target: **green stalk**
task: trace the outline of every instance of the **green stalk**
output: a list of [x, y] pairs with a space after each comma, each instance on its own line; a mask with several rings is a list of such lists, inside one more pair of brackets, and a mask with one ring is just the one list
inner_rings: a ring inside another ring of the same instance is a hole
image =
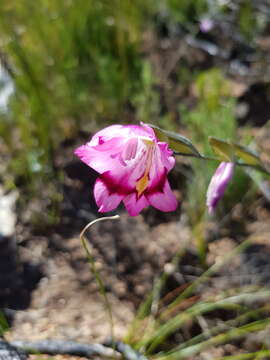
[[88, 241], [85, 237], [84, 235], [87, 230], [93, 225], [100, 221], [113, 220], [119, 219], [120, 215], [116, 215], [114, 216], [104, 217], [96, 219], [87, 224], [83, 229], [80, 234], [80, 239], [83, 247], [87, 255], [87, 257], [91, 272], [92, 272], [98, 284], [100, 292], [103, 297], [106, 309], [108, 314], [111, 332], [111, 336], [114, 341], [114, 326], [113, 319], [112, 310], [106, 291], [104, 283], [95, 265], [95, 260], [89, 249], [88, 245]]
[[217, 346], [221, 344], [230, 342], [230, 341], [238, 339], [243, 337], [253, 332], [257, 332], [262, 330], [266, 328], [270, 323], [270, 318], [262, 320], [253, 322], [247, 325], [245, 325], [239, 328], [232, 329], [224, 333], [220, 334], [200, 343], [176, 352], [170, 355], [160, 356], [155, 359], [162, 360], [179, 360], [187, 358], [195, 355], [212, 346]]
[[219, 271], [222, 267], [223, 266], [235, 256], [245, 249], [249, 246], [251, 245], [251, 239], [248, 239], [244, 241], [229, 253], [219, 262], [214, 264], [207, 270], [196, 280], [181, 293], [168, 307], [168, 311], [170, 311], [174, 306], [178, 304], [183, 300], [192, 295], [192, 294], [196, 289], [198, 286], [205, 282], [214, 274]]
[[230, 356], [226, 356], [215, 360], [254, 360], [265, 359], [268, 357], [270, 357], [270, 350], [260, 350], [262, 351], [252, 352], [254, 353], [243, 354]]
[[190, 339], [178, 346], [173, 349], [170, 353], [171, 354], [184, 349], [191, 346], [199, 343], [210, 338], [211, 337], [215, 336], [222, 332], [229, 329], [230, 328], [234, 327], [234, 328], [238, 326], [243, 325], [250, 319], [254, 319], [263, 314], [264, 312], [269, 311], [270, 307], [269, 305], [268, 305], [256, 310], [251, 310], [244, 313], [233, 319], [229, 320], [206, 331]]
[[[220, 302], [214, 302], [216, 303], [207, 302], [196, 304], [191, 307], [182, 313], [179, 314], [165, 323], [164, 325], [158, 327], [158, 329], [153, 333], [149, 335], [148, 334], [137, 344], [137, 348], [145, 347], [149, 347], [147, 352], [151, 352], [162, 342], [171, 334], [182, 326], [187, 321], [205, 312], [213, 310], [216, 308], [223, 307], [227, 304], [223, 300]], [[206, 281], [234, 256], [250, 245], [251, 241], [247, 239], [226, 256], [224, 257], [223, 261], [215, 264], [211, 267], [189, 286], [174, 300], [160, 316], [156, 321], [162, 321], [162, 317], [169, 315], [170, 311], [183, 300], [191, 296], [196, 289], [201, 284]], [[226, 306], [233, 307], [237, 305], [231, 303]], [[235, 297], [230, 298], [231, 301]], [[237, 299], [239, 302], [239, 295]]]
[[[182, 156], [195, 158], [201, 160], [210, 161], [214, 161], [218, 163], [222, 162], [223, 161], [219, 158], [213, 156], [209, 156], [200, 154], [200, 156], [193, 154], [188, 154], [174, 151], [174, 155], [177, 156]], [[237, 161], [231, 161], [236, 165], [242, 167], [250, 168], [258, 171], [265, 174], [266, 175], [270, 176], [270, 172], [266, 169], [260, 166], [241, 162]]]
[[[164, 285], [165, 285], [170, 274], [169, 272], [164, 271], [158, 280], [156, 281], [155, 288], [147, 297], [146, 299], [140, 306], [135, 319], [125, 339], [126, 342], [129, 343], [131, 342], [134, 332], [135, 334], [140, 328], [141, 320], [148, 316], [150, 313], [150, 318], [148, 323], [145, 328], [150, 331], [150, 322], [153, 326], [153, 319], [155, 323], [157, 320], [151, 312], [153, 300], [157, 297], [157, 293], [160, 293]], [[177, 265], [186, 252], [186, 246], [189, 240], [186, 240], [186, 243], [184, 243], [182, 248], [176, 254], [171, 262], [172, 268]], [[142, 339], [146, 338], [149, 332], [144, 330], [144, 335]], [[133, 345], [137, 348], [139, 348], [138, 344]]]

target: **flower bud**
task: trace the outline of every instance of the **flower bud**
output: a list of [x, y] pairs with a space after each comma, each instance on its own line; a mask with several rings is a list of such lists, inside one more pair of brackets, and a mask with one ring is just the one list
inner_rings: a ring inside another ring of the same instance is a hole
[[208, 208], [209, 214], [213, 213], [219, 201], [223, 196], [227, 186], [231, 179], [233, 175], [234, 165], [234, 163], [228, 162], [221, 162], [211, 179], [207, 192], [207, 197], [206, 204]]

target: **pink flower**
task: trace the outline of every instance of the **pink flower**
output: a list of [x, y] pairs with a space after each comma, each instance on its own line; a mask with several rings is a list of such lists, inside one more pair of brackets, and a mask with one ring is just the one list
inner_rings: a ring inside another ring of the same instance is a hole
[[200, 24], [199, 26], [201, 31], [206, 33], [207, 32], [211, 31], [213, 29], [214, 25], [214, 23], [212, 19], [208, 18], [203, 18], [202, 20], [201, 18]]
[[81, 146], [75, 150], [75, 154], [84, 162], [100, 174], [94, 186], [94, 196], [100, 212], [106, 212], [111, 211], [117, 207], [122, 200], [127, 210], [131, 216], [136, 216], [146, 207], [151, 205], [160, 210], [166, 212], [175, 210], [177, 206], [177, 201], [170, 187], [167, 177], [168, 172], [174, 167], [175, 163], [173, 153], [168, 147], [167, 143], [159, 141], [156, 137], [153, 129], [145, 124], [141, 123], [141, 126], [135, 125], [112, 125], [96, 133], [86, 145]]
[[221, 162], [211, 179], [207, 192], [207, 198], [206, 202], [208, 209], [208, 210], [211, 215], [214, 211], [219, 201], [223, 196], [227, 186], [231, 179], [233, 174], [234, 167], [234, 163], [228, 162]]

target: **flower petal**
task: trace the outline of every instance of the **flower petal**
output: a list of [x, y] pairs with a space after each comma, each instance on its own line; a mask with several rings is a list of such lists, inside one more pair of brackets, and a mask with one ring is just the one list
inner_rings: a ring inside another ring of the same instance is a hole
[[[155, 136], [153, 131], [149, 126], [127, 125], [112, 125], [96, 133], [88, 143], [76, 149], [74, 153], [84, 162], [95, 170], [100, 173], [107, 171], [118, 172], [119, 166], [126, 166], [125, 160], [131, 160], [135, 157], [138, 146], [138, 140], [135, 138], [139, 136], [155, 141]], [[123, 151], [123, 156], [121, 155]]]
[[106, 141], [112, 138], [117, 137], [124, 137], [128, 138], [136, 136], [148, 137], [152, 139], [152, 140], [156, 140], [156, 137], [154, 132], [152, 128], [147, 125], [141, 122], [141, 126], [132, 124], [130, 125], [123, 125], [115, 124], [117, 125], [112, 125], [101, 130], [94, 135], [91, 140], [90, 143], [91, 146], [97, 144], [98, 139], [100, 138]]
[[138, 146], [138, 138], [134, 138], [134, 137], [128, 140], [124, 146], [123, 150], [121, 155], [124, 163], [126, 160], [130, 160], [135, 159]]
[[162, 211], [167, 212], [176, 210], [178, 204], [177, 200], [170, 187], [168, 180], [166, 179], [164, 183], [164, 186], [161, 192], [157, 190], [146, 194], [146, 196], [150, 204], [151, 205], [156, 208]]
[[125, 197], [123, 201], [126, 208], [130, 216], [137, 216], [145, 207], [149, 206], [149, 203], [145, 196], [143, 194], [141, 197], [137, 198], [137, 194], [135, 192]]
[[165, 168], [166, 168], [168, 172], [175, 166], [175, 159], [173, 156], [173, 151], [168, 148], [168, 144], [163, 142], [158, 142], [158, 144], [160, 160]]
[[119, 204], [123, 198], [125, 196], [117, 193], [110, 193], [108, 188], [104, 182], [100, 179], [98, 178], [95, 183], [94, 188], [94, 196], [97, 204], [99, 208], [98, 212], [106, 212], [114, 210]]
[[152, 128], [142, 122], [141, 121], [140, 125], [132, 125], [134, 124], [128, 125], [123, 125], [121, 131], [124, 137], [125, 136], [129, 136], [127, 137], [134, 136], [138, 136], [147, 137], [151, 139], [152, 140], [156, 140], [156, 137], [154, 132]]
[[94, 146], [98, 144], [100, 139], [103, 139], [103, 141], [106, 141], [113, 138], [118, 137], [122, 137], [122, 131], [123, 125], [115, 124], [117, 125], [112, 125], [105, 128], [97, 132], [92, 138], [88, 144], [91, 146]]
[[102, 173], [111, 169], [112, 169], [113, 159], [117, 157], [118, 153], [120, 152], [123, 145], [123, 140], [120, 138], [113, 138], [99, 145], [91, 146], [89, 144], [83, 145], [76, 149], [74, 153], [85, 163], [92, 168], [98, 172]]
[[138, 180], [144, 175], [146, 167], [147, 157], [147, 151], [143, 152], [142, 150], [141, 154], [137, 155], [135, 159], [128, 160], [127, 159], [125, 163], [121, 155], [120, 158], [114, 159], [111, 158], [109, 163], [110, 169], [102, 174], [101, 176], [103, 180], [108, 186], [112, 192], [116, 191], [120, 193], [125, 193], [126, 195], [133, 192], [136, 188], [136, 184]]
[[149, 183], [148, 190], [151, 192], [153, 189], [158, 188], [162, 191], [166, 178], [168, 172], [171, 170], [175, 163], [175, 159], [171, 156], [171, 152], [169, 151], [168, 150], [167, 144], [163, 143], [159, 143], [158, 146], [155, 147], [152, 160], [151, 167], [149, 173]]

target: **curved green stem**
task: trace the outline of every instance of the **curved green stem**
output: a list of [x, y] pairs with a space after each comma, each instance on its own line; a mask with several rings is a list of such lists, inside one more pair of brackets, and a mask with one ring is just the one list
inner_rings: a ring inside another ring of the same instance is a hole
[[104, 299], [105, 305], [106, 310], [107, 310], [110, 324], [111, 332], [111, 336], [113, 340], [114, 338], [114, 326], [111, 306], [106, 292], [105, 286], [95, 265], [95, 260], [89, 249], [88, 242], [88, 241], [84, 235], [85, 233], [90, 227], [98, 222], [108, 220], [114, 220], [119, 219], [120, 215], [116, 215], [114, 216], [104, 217], [96, 219], [87, 224], [83, 229], [80, 234], [80, 240], [85, 251], [87, 255], [88, 262], [91, 270], [98, 284], [100, 291], [100, 292]]

